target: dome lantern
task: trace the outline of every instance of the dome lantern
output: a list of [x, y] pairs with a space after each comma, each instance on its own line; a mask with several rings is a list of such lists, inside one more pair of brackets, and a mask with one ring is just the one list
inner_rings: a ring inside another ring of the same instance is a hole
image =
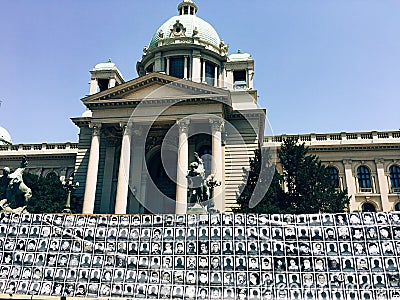
[[178, 9], [179, 15], [196, 15], [198, 9], [195, 3], [191, 0], [184, 0], [178, 5]]

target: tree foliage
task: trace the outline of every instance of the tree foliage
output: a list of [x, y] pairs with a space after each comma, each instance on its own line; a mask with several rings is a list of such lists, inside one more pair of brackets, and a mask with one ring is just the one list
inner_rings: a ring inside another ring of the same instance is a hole
[[28, 187], [30, 187], [32, 191], [32, 198], [28, 202], [27, 206], [27, 210], [31, 213], [58, 213], [62, 212], [66, 203], [67, 196], [67, 192], [64, 190], [61, 182], [57, 175], [51, 174], [46, 177], [40, 176], [30, 173], [25, 173], [23, 176], [24, 181]]
[[[243, 178], [247, 179], [247, 183], [242, 185], [240, 189], [243, 190], [237, 200], [238, 205], [239, 203], [239, 208], [234, 210], [234, 212], [247, 213], [280, 213], [281, 209], [275, 199], [282, 198], [283, 192], [280, 186], [281, 175], [273, 169], [272, 179], [268, 190], [260, 191], [266, 195], [259, 195], [263, 198], [255, 207], [251, 208], [249, 202], [255, 191], [256, 184], [260, 183], [260, 184], [267, 185], [267, 183], [261, 183], [262, 179], [259, 176], [262, 166], [262, 155], [260, 149], [256, 149], [254, 157], [250, 158], [249, 161], [250, 166], [249, 169], [243, 168], [244, 173]], [[272, 158], [267, 154], [263, 153], [263, 157]]]
[[249, 207], [249, 201], [256, 185], [260, 180], [259, 176], [261, 168], [261, 151], [256, 149], [254, 158], [250, 158], [250, 166], [249, 170], [244, 170], [244, 177], [248, 179], [238, 200], [239, 208], [233, 211], [244, 213], [289, 213], [294, 214], [327, 212], [341, 212], [346, 209], [349, 201], [346, 191], [340, 191], [335, 188], [334, 183], [328, 170], [327, 166], [323, 165], [317, 156], [308, 154], [308, 149], [304, 144], [300, 144], [294, 139], [286, 139], [283, 143], [278, 151], [278, 158], [283, 170], [281, 175], [275, 170], [272, 181], [269, 187], [265, 185], [264, 195], [258, 205], [253, 208]]

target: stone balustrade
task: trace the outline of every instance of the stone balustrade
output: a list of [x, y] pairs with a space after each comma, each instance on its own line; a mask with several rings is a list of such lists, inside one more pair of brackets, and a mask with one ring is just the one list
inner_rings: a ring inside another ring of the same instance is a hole
[[400, 131], [390, 131], [384, 132], [373, 131], [369, 132], [358, 132], [346, 133], [348, 132], [335, 133], [317, 134], [313, 133], [311, 134], [289, 135], [265, 136], [263, 142], [266, 143], [273, 143], [278, 145], [286, 139], [294, 139], [298, 138], [300, 142], [304, 142], [307, 146], [318, 145], [330, 145], [353, 144], [385, 143], [400, 142]]
[[27, 144], [23, 144], [1, 145], [0, 148], [0, 155], [5, 154], [11, 154], [13, 153], [21, 155], [22, 154], [37, 154], [48, 153], [52, 153], [63, 152], [61, 153], [70, 152], [77, 152], [78, 148], [78, 143], [66, 142], [68, 143], [55, 143]]

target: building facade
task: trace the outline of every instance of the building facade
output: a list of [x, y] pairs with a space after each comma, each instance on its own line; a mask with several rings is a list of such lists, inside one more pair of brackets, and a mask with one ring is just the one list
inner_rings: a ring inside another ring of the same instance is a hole
[[[76, 180], [81, 184], [75, 194], [81, 199], [82, 212], [86, 214], [101, 213], [129, 214], [134, 213], [186, 213], [188, 205], [188, 185], [186, 175], [196, 151], [202, 159], [206, 175], [212, 174], [218, 183], [213, 192], [214, 207], [223, 212], [230, 212], [235, 205], [239, 186], [243, 181], [243, 167], [248, 166], [249, 159], [257, 147], [278, 147], [283, 140], [292, 136], [264, 136], [265, 110], [257, 106], [257, 91], [253, 86], [254, 61], [249, 53], [228, 53], [228, 47], [211, 25], [197, 16], [198, 7], [190, 0], [184, 0], [178, 6], [178, 15], [171, 18], [158, 28], [148, 46], [144, 48], [142, 58], [136, 65], [138, 78], [126, 81], [112, 60], [97, 65], [91, 70], [90, 93], [81, 100], [87, 109], [82, 115], [71, 119], [80, 128], [79, 143], [20, 145], [4, 144], [0, 146], [0, 167], [17, 167], [22, 155], [27, 155], [32, 172], [45, 176], [52, 171], [61, 177], [69, 176], [74, 170]], [[349, 211], [387, 211], [400, 210], [400, 131], [387, 132], [370, 132], [299, 135], [299, 140], [304, 143], [329, 166], [338, 189], [346, 189], [351, 198]]]

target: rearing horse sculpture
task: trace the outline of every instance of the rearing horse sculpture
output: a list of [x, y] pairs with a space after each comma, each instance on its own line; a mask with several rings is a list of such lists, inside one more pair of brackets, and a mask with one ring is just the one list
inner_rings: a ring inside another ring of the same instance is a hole
[[27, 165], [26, 157], [24, 157], [21, 163], [21, 166], [11, 173], [8, 167], [3, 170], [3, 176], [1, 176], [1, 195], [5, 193], [6, 199], [0, 201], [0, 208], [3, 210], [13, 212], [24, 212], [27, 202], [32, 196], [32, 192], [30, 188], [23, 182], [23, 173]]
[[22, 173], [26, 169], [21, 167], [16, 169], [12, 174], [8, 175], [8, 177], [10, 180], [8, 187], [7, 194], [7, 199], [11, 206], [14, 208], [25, 206], [27, 202], [32, 196], [32, 192], [30, 188], [23, 182]]

